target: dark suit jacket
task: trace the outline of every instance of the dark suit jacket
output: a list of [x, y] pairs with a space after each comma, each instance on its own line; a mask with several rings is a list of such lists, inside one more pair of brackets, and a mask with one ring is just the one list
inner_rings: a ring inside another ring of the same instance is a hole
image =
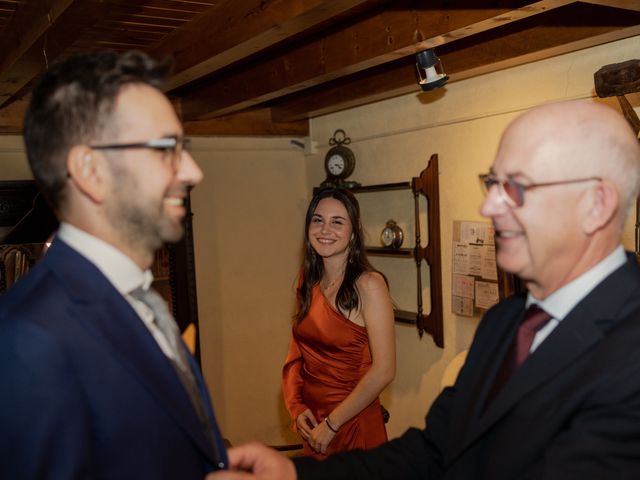
[[[0, 479], [71, 479], [84, 478], [119, 479], [201, 479], [221, 462], [226, 462], [226, 453], [214, 419], [212, 426], [215, 442], [209, 442], [186, 393], [170, 362], [164, 355], [146, 327], [128, 303], [95, 266], [61, 241], [55, 241], [41, 261], [0, 299]], [[207, 406], [211, 408], [202, 377], [195, 367], [196, 376]]]
[[629, 256], [627, 263], [614, 272], [577, 305], [510, 379], [492, 402], [485, 406], [488, 393], [524, 310], [524, 297], [512, 297], [489, 310], [479, 325], [465, 363], [453, 387], [443, 390], [427, 414], [425, 430], [411, 429], [400, 437], [372, 451], [349, 452], [330, 457], [321, 464], [308, 459], [296, 459], [299, 480], [332, 479], [356, 480], [361, 479], [459, 479], [480, 480], [535, 479], [639, 479], [640, 472], [640, 273], [634, 257]]

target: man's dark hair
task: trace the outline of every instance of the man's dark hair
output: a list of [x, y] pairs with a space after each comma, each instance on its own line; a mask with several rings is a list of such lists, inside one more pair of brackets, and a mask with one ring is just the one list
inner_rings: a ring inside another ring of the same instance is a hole
[[26, 113], [24, 125], [24, 139], [29, 163], [38, 186], [53, 208], [57, 213], [64, 199], [65, 187], [67, 176], [66, 160], [70, 149], [79, 144], [89, 144], [93, 140], [100, 137], [109, 127], [116, 99], [122, 87], [127, 84], [141, 83], [160, 88], [169, 74], [170, 64], [157, 62], [143, 52], [131, 51], [120, 53], [109, 51], [100, 51], [72, 56], [51, 67], [38, 82]]

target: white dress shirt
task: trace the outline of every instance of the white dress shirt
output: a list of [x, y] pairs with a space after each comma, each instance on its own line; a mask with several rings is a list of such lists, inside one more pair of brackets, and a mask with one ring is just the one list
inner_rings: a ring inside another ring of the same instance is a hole
[[550, 334], [560, 323], [573, 308], [599, 284], [614, 271], [626, 262], [624, 247], [620, 245], [608, 256], [592, 268], [558, 290], [542, 301], [536, 299], [529, 292], [526, 303], [528, 308], [532, 303], [536, 303], [544, 310], [552, 316], [551, 320], [541, 329], [537, 333], [531, 346], [530, 352], [534, 351]]
[[128, 301], [150, 332], [160, 348], [167, 357], [174, 359], [174, 354], [164, 335], [154, 322], [154, 315], [147, 305], [140, 301], [133, 298], [129, 293], [138, 288], [148, 289], [154, 279], [150, 270], [143, 271], [127, 256], [111, 245], [98, 238], [67, 223], [62, 222], [56, 236], [61, 240], [75, 250], [98, 268], [122, 296]]

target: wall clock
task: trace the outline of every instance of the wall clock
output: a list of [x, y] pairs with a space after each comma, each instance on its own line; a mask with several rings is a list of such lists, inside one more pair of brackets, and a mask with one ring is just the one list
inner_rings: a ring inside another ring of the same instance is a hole
[[357, 182], [345, 180], [353, 173], [355, 166], [355, 156], [351, 149], [345, 146], [349, 144], [351, 140], [341, 128], [334, 132], [333, 136], [329, 141], [329, 145], [332, 145], [325, 156], [324, 167], [326, 175], [326, 179], [322, 182], [321, 186], [337, 186], [347, 188], [353, 188], [361, 185]]

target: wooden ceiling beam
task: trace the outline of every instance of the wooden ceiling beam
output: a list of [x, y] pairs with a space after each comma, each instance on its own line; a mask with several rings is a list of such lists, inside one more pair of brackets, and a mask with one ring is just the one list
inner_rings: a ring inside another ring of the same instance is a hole
[[183, 124], [185, 133], [189, 136], [208, 135], [243, 135], [252, 136], [275, 135], [309, 136], [309, 123], [306, 119], [294, 121], [274, 121], [270, 108], [260, 108], [254, 110], [246, 111], [223, 117], [207, 120], [188, 121]]
[[6, 71], [14, 65], [41, 37], [50, 27], [76, 0], [54, 0], [48, 9], [43, 2], [36, 0], [27, 0], [19, 3], [2, 39], [3, 47], [0, 51], [0, 73]]
[[301, 0], [293, 2], [282, 2], [258, 0], [231, 0], [225, 2], [171, 34], [150, 53], [157, 57], [170, 56], [174, 59], [175, 73], [166, 89], [171, 90], [191, 82], [272, 46], [283, 40], [338, 18], [350, 11], [378, 4], [382, 0]]
[[[496, 59], [494, 62], [474, 67], [470, 65], [466, 67], [459, 66], [459, 71], [453, 74], [452, 80], [457, 81], [517, 66], [542, 60], [612, 42], [640, 35], [640, 24], [624, 28], [612, 28], [600, 27], [591, 31], [588, 35], [586, 30], [574, 32], [576, 40], [567, 39], [562, 43], [555, 45], [550, 45], [538, 50], [534, 50], [528, 53], [524, 53], [500, 60]], [[548, 34], [554, 35], [550, 28]]]
[[23, 128], [23, 121], [28, 102], [26, 99], [21, 99], [11, 103], [11, 104], [4, 108], [0, 109], [0, 134], [22, 134]]
[[[185, 122], [184, 127], [185, 134], [189, 136], [214, 135], [240, 135], [255, 136], [288, 135], [301, 137], [309, 135], [309, 123], [307, 119], [291, 121], [278, 121], [273, 119], [271, 108], [263, 108], [242, 112], [224, 117], [209, 120]], [[30, 98], [22, 98], [1, 109], [0, 110], [0, 134], [14, 134], [18, 135], [23, 133], [23, 119]], [[178, 113], [180, 109], [179, 104], [175, 104]]]
[[[173, 80], [172, 96], [182, 96], [181, 106], [186, 130], [190, 135], [308, 135], [307, 118], [413, 91], [421, 95], [415, 80], [414, 53], [434, 46], [453, 81], [640, 34], [640, 4], [639, 0], [429, 0], [205, 0], [194, 2], [167, 0], [146, 0], [142, 3], [119, 0], [19, 0], [0, 33], [0, 133], [20, 133], [25, 103], [21, 98], [37, 76], [60, 56], [101, 45], [121, 49], [133, 47], [176, 56], [177, 75]], [[182, 25], [167, 37], [165, 32]], [[206, 85], [210, 73], [215, 80]]]
[[201, 87], [190, 89], [189, 93], [182, 97], [183, 111], [186, 119], [198, 119], [211, 118], [239, 111], [255, 105], [410, 55], [425, 49], [446, 44], [575, 2], [567, 0], [542, 0], [514, 10], [503, 8], [480, 8], [485, 2], [478, 2], [478, 8], [445, 10], [411, 9], [412, 1], [395, 1], [387, 9], [354, 22], [346, 28], [329, 33], [318, 39], [305, 42], [283, 54], [277, 54], [236, 69]]
[[640, 2], [637, 0], [582, 0], [583, 2], [598, 5], [616, 8], [623, 9], [627, 10], [640, 11]]
[[40, 7], [23, 10], [15, 16], [10, 27], [12, 34], [6, 50], [0, 49], [0, 98], [0, 106], [5, 105], [31, 81], [43, 71], [88, 28], [96, 21], [104, 16], [107, 6], [104, 2], [84, 0], [57, 0], [49, 11], [42, 9], [42, 2], [37, 2]]
[[[514, 33], [454, 50], [441, 47], [438, 52], [451, 82], [489, 73], [618, 40], [640, 35], [640, 25], [623, 28], [608, 27], [574, 28], [546, 26], [534, 27], [524, 32]], [[384, 66], [377, 70], [354, 76], [340, 83], [318, 88], [271, 103], [273, 119], [277, 121], [292, 121], [326, 114], [413, 92], [417, 95], [433, 96], [443, 94], [446, 89], [422, 93], [416, 81], [415, 66], [409, 59]]]

